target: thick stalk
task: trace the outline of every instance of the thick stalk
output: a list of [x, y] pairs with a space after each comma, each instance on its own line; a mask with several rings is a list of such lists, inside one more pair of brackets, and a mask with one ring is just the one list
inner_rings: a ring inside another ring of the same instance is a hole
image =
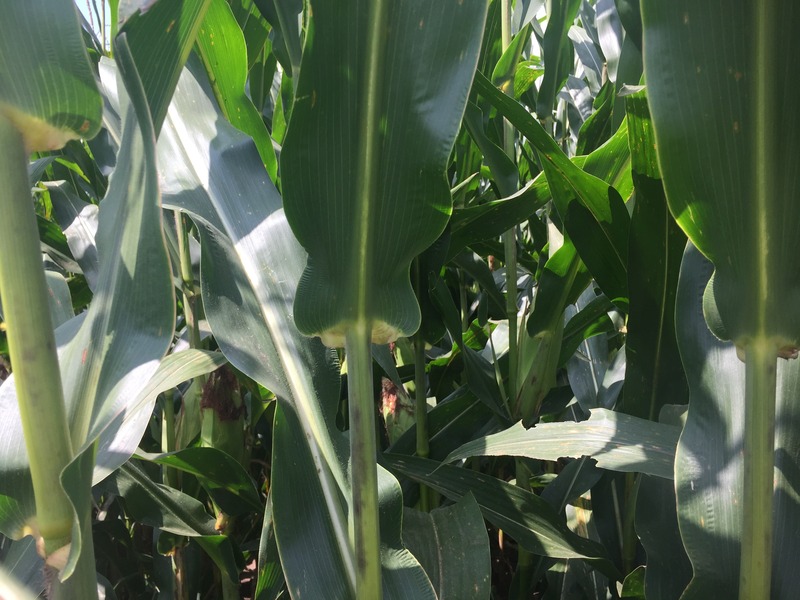
[[745, 346], [745, 415], [742, 516], [742, 549], [740, 567], [739, 600], [753, 600], [770, 597], [772, 562], [774, 471], [774, 437], [777, 381], [777, 342], [764, 334], [771, 316], [766, 309], [769, 297], [774, 288], [769, 279], [769, 223], [777, 191], [774, 174], [777, 152], [773, 141], [778, 135], [777, 71], [774, 67], [777, 49], [776, 37], [780, 3], [769, 0], [753, 4], [755, 37], [753, 114], [761, 116], [755, 120], [753, 143], [755, 158], [754, 197], [758, 245], [756, 255], [759, 262], [756, 288], [759, 293], [756, 315], [758, 332]]
[[346, 336], [345, 345], [347, 361], [351, 459], [353, 497], [352, 508], [353, 535], [356, 560], [356, 596], [358, 600], [379, 600], [382, 596], [376, 453], [377, 452], [372, 381], [372, 358], [370, 348], [371, 324], [361, 321], [352, 325]]
[[10, 355], [35, 497], [38, 528], [48, 555], [71, 542], [73, 511], [60, 483], [60, 474], [73, 457], [73, 451], [68, 428], [55, 341], [48, 303], [48, 295], [42, 263], [39, 238], [27, 174], [27, 156], [22, 137], [12, 124], [0, 113], [0, 241], [0, 284]]
[[774, 470], [774, 453], [777, 357], [775, 344], [764, 338], [755, 338], [746, 348], [745, 359], [746, 367], [743, 493], [742, 512], [743, 516], [739, 598], [743, 600], [754, 600], [770, 597], [772, 561]]

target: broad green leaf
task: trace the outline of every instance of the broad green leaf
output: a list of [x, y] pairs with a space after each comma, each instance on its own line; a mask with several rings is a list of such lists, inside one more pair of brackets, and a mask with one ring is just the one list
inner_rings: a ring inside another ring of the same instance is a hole
[[451, 237], [447, 252], [448, 259], [452, 259], [466, 247], [474, 243], [497, 238], [505, 231], [529, 218], [550, 199], [550, 190], [544, 174], [541, 174], [520, 190], [507, 197], [474, 206], [454, 210], [449, 224]]
[[550, 257], [545, 265], [539, 280], [533, 308], [525, 323], [525, 335], [521, 339], [519, 354], [520, 387], [517, 397], [514, 401], [514, 415], [522, 420], [526, 427], [536, 423], [543, 398], [556, 385], [556, 373], [559, 367], [563, 332], [563, 316], [566, 306], [575, 302], [578, 296], [589, 283], [590, 277], [569, 238], [565, 238], [563, 245]]
[[639, 483], [636, 500], [635, 530], [647, 554], [647, 563], [644, 582], [647, 600], [672, 600], [680, 597], [692, 577], [692, 567], [682, 543], [676, 511], [675, 484], [671, 481], [651, 476], [643, 476]]
[[[112, 177], [107, 196], [101, 204], [97, 242], [100, 265], [97, 293], [88, 311], [62, 325], [56, 336], [67, 410], [76, 455], [74, 467], [66, 469], [64, 477], [80, 477], [79, 481], [70, 479], [64, 483], [79, 496], [90, 489], [97, 440], [104, 435], [114, 440], [114, 432], [136, 401], [142, 384], [152, 377], [171, 342], [174, 323], [174, 304], [169, 266], [161, 232], [161, 219], [152, 128], [147, 107], [135, 69], [123, 48], [119, 58], [125, 61], [125, 84], [130, 88], [133, 100], [124, 104], [124, 128], [117, 169]], [[0, 389], [0, 410], [3, 414], [4, 438], [12, 443], [3, 446], [1, 493], [7, 495], [0, 503], [13, 511], [0, 511], [2, 530], [15, 538], [24, 532], [25, 523], [33, 514], [32, 498], [13, 381], [11, 377]], [[80, 552], [80, 526], [74, 532], [69, 568], [73, 567]], [[139, 420], [138, 441], [147, 423]], [[129, 447], [129, 453], [117, 455], [124, 461], [134, 449]], [[82, 520], [90, 515], [76, 515]]]
[[[478, 435], [492, 418], [491, 409], [484, 403], [465, 385], [430, 409], [428, 416], [428, 428], [430, 452], [430, 458], [441, 460], [457, 447]], [[415, 450], [416, 427], [411, 427], [389, 449], [392, 453], [412, 455]]]
[[28, 151], [52, 150], [59, 149], [72, 139], [93, 137], [101, 126], [102, 104], [80, 32], [76, 7], [71, 0], [36, 0], [28, 2], [5, 1], [2, 6], [3, 17], [0, 21], [0, 112], [14, 124], [21, 133]]
[[[354, 0], [336, 6], [324, 2], [314, 6], [312, 25], [308, 30], [292, 116], [282, 153], [281, 166], [287, 218], [309, 257], [295, 300], [294, 315], [298, 328], [306, 334], [320, 335], [328, 346], [343, 346], [345, 330], [362, 314], [372, 323], [372, 342], [382, 343], [415, 333], [420, 324], [420, 312], [410, 284], [410, 261], [438, 238], [450, 217], [452, 202], [444, 172], [458, 129], [477, 61], [486, 5], [482, 0], [446, 0], [434, 3], [415, 0], [388, 3], [382, 56], [367, 53], [368, 11]], [[375, 61], [372, 72], [382, 74], [380, 85], [367, 90], [368, 54]], [[369, 127], [368, 118], [376, 117], [375, 128]], [[368, 94], [370, 111], [364, 99]]]
[[[742, 449], [745, 403], [745, 365], [738, 359], [734, 344], [720, 341], [707, 330], [700, 300], [714, 266], [690, 244], [684, 256], [676, 302], [678, 342], [690, 390], [689, 412], [676, 453], [675, 484], [681, 536], [695, 574], [683, 597], [688, 600], [715, 597], [736, 598], [738, 593], [739, 559], [741, 536], [743, 463]], [[800, 447], [800, 431], [796, 425], [800, 416], [796, 400], [800, 392], [800, 364], [796, 361], [780, 361], [778, 365], [778, 389], [775, 452], [775, 479], [772, 598], [793, 599], [800, 584], [800, 576], [794, 559], [800, 551], [800, 539], [795, 533], [800, 527], [800, 480], [796, 467], [796, 448]]]
[[155, 133], [159, 133], [182, 68], [191, 52], [211, 0], [186, 0], [175, 2], [167, 0], [151, 2], [145, 7], [137, 6], [133, 14], [127, 15], [121, 31], [127, 38], [139, 72], [150, 109]]
[[[159, 159], [169, 166], [163, 180], [165, 206], [187, 212], [197, 223], [201, 238], [201, 283], [206, 316], [222, 351], [235, 367], [276, 394], [280, 402], [273, 434], [273, 474], [272, 487], [275, 534], [288, 587], [314, 597], [324, 597], [331, 589], [350, 590], [353, 565], [348, 533], [347, 438], [334, 427], [339, 395], [339, 372], [333, 354], [318, 341], [302, 336], [295, 327], [291, 315], [295, 287], [306, 255], [294, 239], [280, 207], [280, 197], [270, 181], [253, 142], [222, 119], [208, 84], [197, 82], [195, 68], [183, 72], [159, 142]], [[385, 598], [425, 597], [431, 587], [421, 567], [400, 544], [399, 532], [385, 526]], [[385, 519], [397, 521], [402, 507], [395, 500], [384, 508]], [[390, 482], [386, 497], [397, 496]], [[300, 498], [305, 502], [303, 512], [296, 509]]]
[[658, 476], [667, 479], [672, 479], [675, 450], [680, 432], [679, 428], [634, 417], [601, 408], [591, 410], [589, 420], [580, 422], [555, 422], [541, 423], [527, 430], [519, 423], [502, 432], [471, 441], [452, 453], [444, 462], [449, 462], [478, 455], [511, 456], [521, 456], [543, 460], [555, 461], [563, 457], [575, 457], [587, 456], [596, 460], [598, 467], [622, 472], [639, 472]]
[[465, 110], [464, 123], [471, 137], [482, 153], [484, 162], [489, 168], [501, 195], [505, 197], [509, 197], [517, 193], [518, 189], [519, 176], [517, 168], [514, 162], [499, 145], [489, 138], [485, 131], [484, 116], [479, 107], [472, 103], [468, 103]]
[[795, 168], [800, 146], [800, 100], [790, 74], [800, 49], [800, 40], [795, 34], [800, 13], [792, 2], [767, 2], [763, 6], [741, 0], [733, 2], [714, 1], [698, 3], [687, 0], [669, 2], [647, 1], [642, 3], [648, 95], [666, 193], [672, 213], [694, 244], [715, 265], [712, 294], [721, 322], [714, 326], [715, 334], [744, 347], [755, 336], [770, 338], [785, 355], [800, 345], [800, 262], [795, 258], [800, 248], [800, 204], [794, 200], [800, 187], [800, 171]]
[[471, 492], [486, 519], [509, 534], [522, 546], [533, 553], [551, 557], [566, 558], [583, 558], [591, 560], [600, 570], [613, 576], [615, 571], [601, 545], [573, 534], [546, 501], [528, 491], [490, 476], [470, 470], [441, 464], [436, 461], [416, 457], [393, 455], [385, 455], [386, 462], [391, 468], [433, 488], [454, 501]]
[[561, 351], [558, 365], [563, 365], [576, 351], [582, 342], [596, 335], [609, 332], [614, 330], [614, 325], [607, 313], [613, 309], [613, 304], [602, 294], [593, 299], [568, 320], [564, 328]]
[[408, 509], [404, 511], [403, 537], [407, 545], [425, 568], [431, 581], [435, 583], [438, 600], [470, 598], [480, 599], [491, 597], [491, 560], [487, 532], [479, 506], [471, 494], [467, 494], [452, 506], [435, 509], [429, 513]]
[[238, 461], [214, 447], [191, 447], [173, 453], [159, 454], [137, 453], [138, 456], [155, 463], [171, 467], [194, 475], [219, 507], [232, 517], [255, 510], [259, 512], [262, 508], [262, 502], [252, 478]]
[[240, 553], [233, 541], [226, 536], [218, 535], [214, 527], [215, 519], [207, 513], [204, 505], [198, 500], [178, 490], [152, 481], [140, 467], [129, 462], [102, 484], [103, 488], [123, 498], [127, 515], [137, 522], [194, 539], [208, 554], [223, 573], [234, 581], [238, 580]]
[[621, 411], [655, 421], [664, 403], [686, 403], [688, 394], [675, 336], [675, 299], [680, 263], [687, 239], [669, 213], [657, 161], [655, 140], [644, 90], [626, 96], [628, 132], [631, 151], [632, 173], [636, 194], [630, 230], [628, 264], [630, 307], [626, 340], [627, 366]]
[[[53, 324], [53, 327], [57, 327], [74, 317], [71, 298], [68, 285], [63, 276], [58, 272], [49, 270], [45, 270], [45, 275], [49, 296], [50, 312]], [[2, 307], [0, 304], [0, 316], [2, 316]]]
[[53, 206], [53, 214], [65, 236], [72, 256], [78, 264], [90, 288], [95, 290], [99, 271], [99, 261], [97, 253], [96, 240], [99, 206], [82, 201], [68, 184], [63, 182], [54, 184], [47, 184]]
[[464, 337], [461, 330], [461, 323], [459, 314], [449, 290], [443, 280], [438, 277], [432, 277], [432, 281], [429, 285], [429, 290], [433, 303], [439, 311], [451, 336], [462, 353], [467, 383], [469, 387], [501, 420], [510, 422], [508, 408], [504, 402], [497, 381], [493, 365], [477, 352], [464, 343]]
[[474, 88], [504, 115], [533, 145], [540, 155], [556, 208], [581, 257], [607, 296], [624, 310], [627, 306], [627, 276], [626, 271], [629, 216], [618, 191], [602, 180], [588, 173], [570, 161], [555, 141], [524, 107], [498, 90], [482, 74], [476, 73]]
[[538, 94], [536, 111], [541, 119], [551, 118], [555, 106], [558, 93], [563, 86], [573, 68], [573, 48], [568, 36], [568, 32], [574, 21], [581, 3], [580, 0], [559, 0], [548, 5], [550, 9], [547, 26], [542, 43], [542, 57], [544, 64], [544, 77]]
[[614, 0], [598, 0], [596, 7], [596, 22], [599, 42], [605, 59], [607, 63], [608, 75], [611, 81], [616, 81], [623, 41], [623, 30]]
[[[37, 554], [35, 541], [31, 536], [18, 541], [3, 540], [0, 555], [0, 563], [8, 576], [27, 588], [37, 597], [44, 591], [45, 585], [42, 576], [44, 565], [44, 559]], [[7, 596], [12, 599], [18, 596]], [[1, 598], [4, 592], [0, 591]]]
[[277, 600], [279, 596], [285, 587], [285, 583], [274, 533], [274, 526], [271, 496], [268, 496], [264, 512], [264, 516], [258, 552], [256, 589], [255, 590], [255, 600]]
[[231, 8], [225, 0], [211, 0], [210, 5], [197, 36], [197, 45], [218, 102], [223, 113], [230, 123], [253, 138], [263, 161], [272, 180], [277, 180], [277, 161], [270, 136], [260, 114], [245, 92], [247, 76], [247, 50], [242, 32], [234, 17]]
[[302, 0], [253, 0], [263, 16], [272, 26], [273, 46], [276, 56], [289, 76], [296, 79], [300, 67], [302, 52], [302, 45], [300, 35], [299, 17], [303, 10]]

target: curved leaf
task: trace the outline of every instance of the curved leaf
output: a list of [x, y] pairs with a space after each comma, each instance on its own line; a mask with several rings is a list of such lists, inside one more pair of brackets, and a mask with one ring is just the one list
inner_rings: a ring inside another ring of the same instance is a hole
[[[738, 594], [739, 554], [741, 543], [743, 459], [742, 448], [745, 423], [745, 365], [738, 359], [734, 344], [721, 342], [709, 332], [704, 321], [701, 300], [713, 267], [690, 243], [683, 260], [677, 298], [678, 342], [689, 385], [690, 395], [689, 411], [676, 453], [675, 482], [681, 535], [694, 571], [694, 576], [683, 597], [688, 600], [715, 597], [736, 598]], [[772, 587], [772, 598], [789, 599], [794, 597], [800, 583], [800, 574], [793, 560], [800, 550], [800, 538], [793, 533], [800, 528], [800, 478], [796, 465], [796, 448], [800, 447], [800, 411], [796, 400], [800, 395], [800, 364], [796, 361], [780, 361], [778, 368], [778, 392], [776, 425], [774, 525]]]
[[645, 58], [650, 104], [665, 187], [672, 214], [691, 240], [715, 265], [713, 294], [726, 335], [740, 346], [757, 334], [773, 338], [776, 344], [790, 348], [800, 346], [800, 262], [795, 258], [800, 250], [800, 205], [795, 200], [800, 189], [800, 172], [795, 167], [800, 148], [800, 99], [790, 78], [800, 46], [796, 30], [800, 8], [793, 2], [769, 2], [758, 6], [746, 0], [698, 2], [682, 0], [674, 2], [645, 1], [641, 7], [645, 30]]
[[219, 105], [226, 117], [233, 125], [253, 138], [270, 177], [275, 181], [277, 174], [277, 161], [271, 139], [261, 116], [245, 91], [247, 76], [247, 51], [243, 34], [227, 2], [223, 0], [212, 0], [197, 37], [197, 45], [210, 79]]
[[597, 460], [597, 467], [624, 472], [641, 472], [672, 480], [675, 450], [680, 432], [680, 428], [641, 419], [605, 409], [593, 409], [588, 421], [541, 423], [527, 430], [519, 423], [502, 432], [471, 441], [449, 455], [445, 463], [478, 455], [517, 456], [553, 461], [563, 457], [575, 457], [587, 456]]
[[97, 133], [101, 125], [102, 103], [81, 35], [77, 15], [77, 8], [71, 0], [38, 0], [29, 2], [8, 2], [3, 5], [3, 17], [0, 21], [0, 112], [13, 122], [21, 133], [29, 151], [52, 150], [63, 147], [69, 139], [90, 138]]
[[[67, 470], [82, 481], [64, 481], [79, 495], [90, 489], [96, 442], [100, 436], [112, 434], [138, 397], [143, 381], [148, 381], [155, 372], [171, 341], [174, 324], [174, 308], [170, 269], [161, 232], [161, 214], [155, 164], [155, 150], [147, 105], [140, 91], [137, 75], [128, 58], [124, 79], [134, 92], [134, 100], [119, 113], [125, 115], [118, 166], [111, 179], [107, 195], [101, 204], [97, 242], [100, 267], [96, 294], [88, 311], [62, 325], [56, 333], [61, 374], [73, 444], [76, 450], [75, 467]], [[6, 510], [0, 512], [0, 529], [15, 537], [23, 534], [25, 523], [34, 513], [27, 463], [12, 376], [0, 389], [0, 411], [5, 432], [0, 465], [5, 475], [0, 478], [0, 494], [7, 495], [0, 503]], [[73, 540], [71, 566], [80, 551], [80, 544]], [[147, 422], [139, 420], [139, 430], [133, 433], [138, 443]], [[123, 463], [131, 454], [116, 456]], [[76, 527], [74, 535], [79, 536], [81, 529]], [[78, 515], [82, 520], [90, 515]]]
[[425, 568], [431, 581], [436, 583], [437, 599], [442, 600], [468, 598], [489, 598], [491, 594], [491, 559], [487, 532], [479, 506], [471, 494], [467, 494], [452, 506], [436, 509], [428, 513], [406, 508], [404, 515], [403, 539]]
[[583, 170], [569, 159], [554, 140], [524, 107], [498, 90], [482, 74], [476, 73], [474, 88], [493, 105], [526, 136], [540, 155], [556, 208], [581, 257], [607, 296], [625, 311], [627, 307], [627, 248], [629, 223], [630, 219], [619, 192], [607, 183]]
[[[336, 5], [324, 2], [314, 6], [313, 23], [308, 32], [292, 117], [282, 153], [281, 166], [287, 218], [309, 257], [295, 300], [294, 315], [298, 328], [306, 334], [320, 335], [328, 346], [344, 346], [344, 331], [360, 309], [373, 324], [372, 342], [383, 343], [414, 333], [420, 324], [420, 312], [410, 282], [410, 261], [438, 238], [448, 221], [452, 204], [444, 172], [462, 116], [477, 59], [486, 6], [482, 0], [446, 0], [433, 3], [422, 0], [406, 0], [388, 3], [384, 59], [375, 67], [383, 76], [383, 87], [372, 90], [379, 130], [360, 131], [368, 110], [361, 98], [367, 77], [367, 42], [368, 16], [365, 3], [354, 0]], [[365, 158], [368, 171], [360, 172], [359, 154], [371, 135], [375, 135], [374, 153]], [[367, 176], [374, 179], [376, 189], [358, 193]], [[366, 293], [363, 309], [355, 295]]]
[[[290, 318], [295, 286], [300, 276], [305, 254], [294, 238], [281, 210], [280, 197], [271, 183], [252, 140], [228, 124], [219, 113], [207, 83], [201, 84], [188, 69], [180, 80], [159, 141], [159, 159], [168, 165], [163, 180], [165, 206], [187, 212], [197, 223], [201, 238], [201, 285], [207, 318], [220, 348], [235, 367], [275, 393], [279, 399], [274, 435], [272, 492], [275, 535], [289, 590], [312, 597], [326, 597], [329, 591], [352, 589], [353, 560], [348, 533], [347, 439], [334, 426], [339, 394], [339, 371], [332, 352], [319, 342], [301, 335]], [[385, 593], [386, 598], [425, 597], [430, 586], [421, 567], [400, 544], [399, 534], [386, 525], [384, 543], [395, 551], [392, 560], [402, 559], [402, 568], [384, 575], [385, 582], [395, 582]], [[401, 505], [384, 505], [384, 517], [397, 526]], [[298, 512], [298, 501], [304, 501], [304, 512]]]
[[416, 457], [393, 455], [385, 455], [386, 462], [394, 469], [414, 479], [431, 487], [451, 499], [456, 500], [471, 492], [479, 505], [485, 518], [515, 538], [525, 549], [540, 555], [561, 558], [585, 558], [593, 561], [600, 570], [613, 577], [617, 575], [603, 547], [597, 543], [574, 534], [546, 501], [526, 490], [493, 477], [470, 470], [441, 464], [436, 461]]

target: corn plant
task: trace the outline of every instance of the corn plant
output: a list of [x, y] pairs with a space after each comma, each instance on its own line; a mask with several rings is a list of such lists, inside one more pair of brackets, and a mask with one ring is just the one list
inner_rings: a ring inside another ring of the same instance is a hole
[[[796, 131], [790, 76], [796, 10], [787, 3], [664, 3], [627, 0], [450, 0], [442, 1], [160, 0], [144, 3], [95, 2], [4, 3], [0, 29], [0, 324], [0, 595], [69, 598], [468, 598], [793, 598], [798, 582], [797, 433], [794, 406], [800, 383], [795, 353], [793, 168]], [[108, 21], [110, 36], [91, 30]]]

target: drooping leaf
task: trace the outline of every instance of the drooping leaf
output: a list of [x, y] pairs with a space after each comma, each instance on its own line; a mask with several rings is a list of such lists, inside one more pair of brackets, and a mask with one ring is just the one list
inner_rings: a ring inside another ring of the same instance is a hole
[[525, 429], [519, 423], [502, 432], [477, 439], [464, 445], [447, 457], [446, 463], [476, 455], [497, 455], [524, 456], [537, 459], [555, 461], [562, 457], [575, 457], [588, 456], [596, 460], [598, 467], [624, 472], [641, 472], [669, 479], [673, 478], [673, 467], [677, 442], [680, 430], [676, 427], [633, 417], [605, 409], [600, 408], [592, 410], [588, 421], [541, 423], [530, 429]]
[[187, 0], [179, 2], [150, 2], [148, 6], [135, 8], [132, 14], [126, 14], [126, 19], [121, 31], [127, 37], [137, 68], [141, 76], [146, 98], [151, 112], [154, 132], [159, 133], [182, 69], [191, 51], [211, 0]]
[[644, 90], [626, 96], [627, 117], [632, 163], [632, 174], [636, 191], [636, 197], [631, 224], [628, 261], [630, 308], [626, 341], [627, 365], [621, 411], [655, 421], [664, 403], [682, 404], [686, 402], [688, 393], [675, 337], [675, 296], [680, 265], [686, 242], [685, 236], [669, 213], [661, 179], [652, 127]]
[[757, 335], [770, 338], [787, 351], [800, 345], [800, 261], [794, 259], [800, 249], [800, 204], [794, 201], [800, 186], [800, 172], [794, 166], [800, 147], [800, 97], [794, 91], [789, 73], [800, 50], [800, 40], [793, 32], [800, 15], [795, 3], [770, 3], [763, 9], [747, 1], [696, 3], [686, 0], [668, 3], [645, 1], [642, 6], [648, 93], [662, 174], [670, 208], [678, 223], [699, 250], [715, 264], [712, 294], [721, 321], [714, 333], [742, 345]]
[[555, 141], [524, 107], [498, 90], [482, 74], [476, 73], [474, 88], [488, 100], [527, 137], [540, 155], [555, 205], [567, 230], [583, 260], [607, 296], [624, 310], [627, 306], [627, 276], [626, 272], [629, 217], [619, 192], [607, 183], [583, 170], [570, 161]]
[[[294, 317], [301, 332], [321, 336], [328, 346], [343, 346], [345, 330], [361, 310], [372, 323], [372, 341], [379, 344], [413, 334], [420, 324], [420, 312], [410, 284], [410, 261], [437, 238], [447, 224], [452, 204], [444, 171], [461, 119], [477, 60], [486, 7], [482, 0], [429, 2], [410, 0], [389, 3], [382, 57], [367, 53], [368, 12], [362, 3], [352, 0], [342, 5], [318, 4], [315, 8], [307, 36], [292, 118], [282, 152], [281, 166], [287, 218], [309, 257], [296, 298]], [[362, 128], [369, 112], [363, 98], [367, 79], [368, 55], [379, 61], [372, 72], [383, 74], [382, 83], [369, 91], [370, 103], [376, 112], [376, 129]], [[356, 298], [364, 292], [365, 307]]]
[[545, 556], [567, 558], [584, 558], [594, 561], [598, 569], [614, 577], [615, 569], [609, 562], [601, 545], [572, 533], [547, 502], [530, 492], [491, 476], [417, 457], [403, 457], [396, 455], [384, 455], [391, 468], [429, 486], [451, 499], [458, 500], [470, 492], [474, 496], [485, 518], [508, 533], [529, 551]]
[[[172, 339], [174, 307], [170, 271], [161, 232], [161, 220], [152, 130], [147, 107], [136, 72], [121, 40], [120, 60], [124, 61], [124, 83], [131, 88], [133, 100], [124, 104], [124, 130], [121, 136], [120, 159], [101, 208], [97, 242], [100, 266], [98, 293], [87, 312], [65, 323], [56, 333], [63, 386], [76, 456], [74, 466], [65, 471], [65, 485], [78, 496], [90, 491], [97, 439], [109, 435], [112, 441], [119, 422], [138, 400], [138, 390], [155, 372]], [[5, 429], [2, 466], [6, 473], [2, 478], [3, 506], [14, 509], [2, 513], [2, 529], [7, 535], [19, 536], [34, 510], [12, 376], [0, 388], [0, 405]], [[82, 525], [75, 528], [67, 575], [81, 554], [80, 534], [86, 531]], [[147, 423], [146, 418], [134, 435], [137, 444]], [[124, 462], [135, 447], [135, 443], [126, 456], [123, 448], [116, 459]], [[84, 522], [90, 515], [79, 514], [75, 517]]]
[[545, 119], [551, 117], [554, 109], [557, 95], [566, 81], [573, 67], [573, 47], [568, 37], [569, 30], [574, 21], [581, 3], [580, 0], [561, 0], [550, 4], [552, 9], [548, 16], [548, 23], [542, 43], [542, 56], [545, 68], [543, 81], [541, 85], [537, 99], [536, 111], [540, 118]]
[[240, 463], [217, 448], [209, 447], [193, 447], [166, 454], [157, 454], [137, 453], [139, 457], [192, 474], [197, 478], [218, 506], [228, 514], [234, 516], [255, 510], [259, 512], [263, 506], [252, 478]]
[[71, 139], [94, 137], [101, 126], [102, 103], [81, 36], [76, 7], [70, 0], [45, 1], [38, 0], [24, 3], [8, 2], [3, 5], [3, 17], [0, 21], [0, 112], [14, 124], [21, 133], [29, 151], [54, 150], [62, 147]]
[[466, 598], [489, 598], [491, 590], [489, 541], [480, 508], [471, 494], [467, 494], [452, 506], [435, 509], [429, 513], [408, 509], [404, 511], [403, 537], [409, 548], [425, 568], [430, 580], [435, 583], [437, 596], [440, 600]]
[[230, 123], [253, 138], [272, 181], [277, 179], [277, 161], [269, 134], [259, 112], [245, 92], [247, 73], [247, 50], [242, 32], [236, 21], [228, 3], [223, 0], [211, 0], [209, 7], [197, 36], [197, 45], [221, 110]]
[[[165, 206], [187, 212], [197, 223], [201, 239], [201, 284], [206, 315], [219, 347], [235, 367], [277, 395], [280, 403], [273, 433], [273, 507], [275, 534], [287, 585], [314, 598], [334, 590], [352, 590], [353, 559], [348, 534], [347, 438], [334, 427], [339, 393], [338, 367], [333, 354], [318, 341], [300, 335], [291, 317], [295, 285], [300, 276], [305, 255], [293, 237], [280, 207], [280, 198], [264, 168], [253, 142], [222, 119], [207, 82], [197, 79], [197, 64], [182, 75], [159, 141], [159, 159], [168, 165], [163, 182]], [[426, 597], [431, 587], [421, 567], [400, 543], [399, 532], [385, 526], [385, 598]], [[385, 507], [385, 519], [396, 524], [401, 505], [394, 500]], [[386, 503], [396, 494], [391, 482], [384, 482]], [[299, 498], [304, 499], [304, 513], [296, 510]]]

